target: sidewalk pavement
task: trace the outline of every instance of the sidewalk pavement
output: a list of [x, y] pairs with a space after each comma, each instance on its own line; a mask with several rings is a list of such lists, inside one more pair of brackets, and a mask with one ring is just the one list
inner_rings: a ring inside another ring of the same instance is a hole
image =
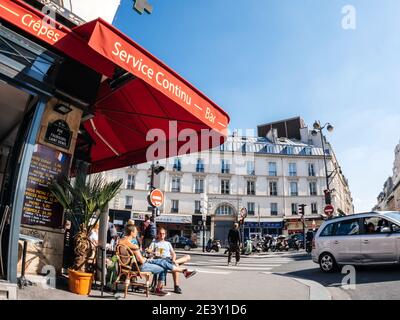
[[[144, 293], [129, 292], [126, 299], [131, 300], [238, 300], [331, 300], [332, 297], [328, 290], [317, 282], [273, 274], [259, 272], [250, 276], [243, 276], [246, 274], [241, 272], [241, 275], [222, 273], [210, 275], [205, 273], [199, 273], [194, 277], [190, 279], [181, 279], [180, 285], [184, 293], [180, 295], [172, 292], [173, 288], [172, 278], [169, 277], [165, 291], [171, 292], [169, 296], [162, 297], [151, 295], [147, 298]], [[70, 293], [67, 288], [66, 279], [58, 282], [58, 289], [53, 289], [42, 285], [38, 275], [32, 280], [36, 281], [37, 285], [18, 290], [18, 299], [23, 300], [108, 300], [123, 299], [123, 290], [121, 290], [115, 295], [111, 292], [105, 292], [102, 298], [100, 290], [92, 290], [89, 296], [83, 296]]]

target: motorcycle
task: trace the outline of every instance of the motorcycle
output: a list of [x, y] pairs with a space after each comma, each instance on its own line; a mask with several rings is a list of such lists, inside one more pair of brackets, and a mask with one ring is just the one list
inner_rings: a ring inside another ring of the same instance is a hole
[[285, 236], [278, 236], [276, 239], [275, 251], [288, 251], [289, 249], [288, 243]]
[[288, 247], [289, 249], [293, 249], [298, 251], [300, 248], [300, 241], [297, 239], [293, 237], [290, 237], [287, 241]]
[[252, 251], [257, 253], [261, 253], [263, 248], [263, 245], [261, 241], [253, 241], [252, 246]]
[[273, 237], [269, 235], [265, 235], [263, 241], [262, 246], [262, 250], [263, 252], [267, 252], [271, 249], [272, 252], [272, 247]]
[[213, 251], [218, 252], [220, 251], [221, 245], [220, 240], [215, 240], [209, 239], [209, 240], [206, 246], [206, 251], [209, 252]]

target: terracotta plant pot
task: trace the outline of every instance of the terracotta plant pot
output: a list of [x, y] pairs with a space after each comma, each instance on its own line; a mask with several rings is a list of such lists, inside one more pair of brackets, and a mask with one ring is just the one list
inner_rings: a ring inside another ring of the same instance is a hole
[[69, 288], [71, 292], [76, 294], [83, 295], [87, 295], [90, 293], [93, 280], [93, 274], [91, 273], [86, 273], [80, 272], [70, 269], [68, 269], [69, 275]]

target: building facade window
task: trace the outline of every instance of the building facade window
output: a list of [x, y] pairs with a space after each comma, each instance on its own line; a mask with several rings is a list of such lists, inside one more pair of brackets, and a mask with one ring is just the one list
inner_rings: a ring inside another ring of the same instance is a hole
[[266, 152], [269, 153], [274, 153], [274, 146], [270, 145], [267, 145], [266, 148]]
[[247, 195], [254, 195], [256, 194], [255, 189], [256, 189], [255, 182], [255, 181], [248, 180], [247, 183]]
[[202, 179], [195, 179], [194, 192], [198, 194], [204, 192], [204, 180]]
[[270, 180], [269, 185], [270, 196], [277, 196], [278, 194], [277, 182], [275, 181], [271, 181]]
[[277, 176], [277, 166], [276, 162], [269, 162], [269, 176]]
[[173, 170], [176, 171], [180, 171], [178, 172], [182, 171], [182, 169], [181, 160], [179, 158], [175, 158], [174, 161]]
[[125, 199], [125, 209], [132, 209], [133, 207], [133, 196], [126, 196]]
[[311, 203], [311, 213], [314, 214], [318, 214], [317, 203]]
[[221, 194], [230, 194], [230, 180], [222, 179], [221, 182]]
[[200, 214], [201, 212], [201, 201], [197, 200], [195, 202], [195, 208], [194, 213], [196, 214]]
[[179, 211], [179, 200], [171, 200], [172, 205], [171, 206], [171, 213], [178, 213]]
[[229, 174], [230, 172], [230, 164], [228, 160], [221, 160], [221, 173], [224, 174]]
[[315, 181], [311, 181], [310, 183], [309, 181], [309, 191], [311, 196], [316, 196], [317, 194], [317, 183]]
[[231, 207], [227, 205], [222, 205], [216, 210], [216, 214], [219, 215], [233, 215], [233, 211]]
[[292, 215], [298, 215], [298, 204], [296, 203], [292, 203], [291, 206]]
[[278, 204], [276, 203], [271, 203], [270, 207], [271, 211], [271, 215], [273, 216], [277, 216], [278, 214]]
[[286, 150], [286, 154], [291, 155], [294, 153], [294, 150], [292, 146], [287, 146], [285, 150]]
[[297, 176], [297, 168], [296, 163], [289, 163], [289, 176]]
[[201, 173], [205, 172], [204, 171], [204, 160], [202, 159], [197, 159], [196, 170], [196, 172]]
[[290, 196], [298, 196], [298, 183], [296, 182], [292, 182], [294, 181], [290, 182]]
[[304, 151], [306, 155], [312, 155], [312, 148], [310, 147], [305, 147]]
[[313, 163], [309, 163], [308, 166], [308, 175], [313, 177], [316, 176], [315, 171], [315, 165]]
[[247, 175], [255, 175], [255, 166], [253, 161], [247, 161], [246, 163], [247, 171]]
[[128, 174], [127, 179], [126, 189], [133, 190], [135, 187], [135, 176], [130, 174]]
[[255, 203], [253, 202], [249, 202], [248, 201], [247, 206], [248, 215], [255, 215]]
[[180, 192], [181, 188], [181, 178], [177, 177], [173, 177], [172, 179], [171, 188], [171, 192]]

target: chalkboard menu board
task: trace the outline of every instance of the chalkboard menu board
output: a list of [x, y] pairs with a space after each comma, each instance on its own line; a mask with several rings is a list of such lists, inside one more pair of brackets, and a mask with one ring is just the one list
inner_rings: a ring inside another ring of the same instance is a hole
[[36, 143], [29, 170], [25, 194], [22, 218], [21, 223], [28, 225], [40, 225], [45, 227], [58, 228], [62, 228], [63, 214], [63, 208], [50, 191], [48, 187], [52, 179], [56, 178], [61, 175], [68, 175], [71, 159], [69, 155], [42, 145]]

